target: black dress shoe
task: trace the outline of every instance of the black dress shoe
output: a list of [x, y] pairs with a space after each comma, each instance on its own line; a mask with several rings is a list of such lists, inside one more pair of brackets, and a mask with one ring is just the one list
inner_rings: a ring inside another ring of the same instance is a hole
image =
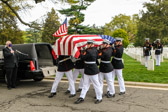
[[73, 102], [76, 104], [82, 103], [84, 100], [83, 98], [78, 98], [77, 101]]
[[78, 89], [77, 92], [81, 92], [82, 90], [83, 89]]
[[105, 95], [106, 96], [111, 93], [108, 91], [107, 92]]
[[68, 90], [64, 93], [65, 95], [70, 94], [70, 90]]
[[110, 93], [106, 95], [108, 99], [109, 98], [115, 97], [115, 94], [110, 94]]
[[68, 97], [71, 98], [76, 96], [76, 94], [72, 94]]
[[56, 94], [57, 93], [52, 93], [47, 97], [50, 98], [51, 98], [55, 96]]
[[102, 102], [102, 100], [98, 100], [98, 98], [95, 102], [95, 104], [98, 104]]
[[120, 92], [119, 95], [121, 95], [125, 94], [125, 92]]
[[12, 88], [16, 88], [16, 86], [12, 86]]

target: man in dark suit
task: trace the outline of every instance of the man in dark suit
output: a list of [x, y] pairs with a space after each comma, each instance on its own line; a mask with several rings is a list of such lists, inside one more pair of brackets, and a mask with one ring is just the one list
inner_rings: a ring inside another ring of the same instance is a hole
[[15, 88], [16, 86], [17, 73], [18, 63], [18, 56], [16, 52], [12, 47], [12, 45], [11, 41], [7, 41], [6, 43], [6, 47], [3, 49], [4, 61], [4, 65], [6, 72], [7, 82], [7, 86], [10, 91], [11, 88]]

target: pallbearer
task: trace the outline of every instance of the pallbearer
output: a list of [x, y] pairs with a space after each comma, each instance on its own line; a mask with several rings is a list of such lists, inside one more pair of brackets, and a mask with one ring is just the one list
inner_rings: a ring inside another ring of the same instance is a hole
[[84, 62], [85, 61], [81, 60], [80, 56], [75, 63], [75, 68], [73, 72], [73, 74], [74, 80], [75, 82], [78, 77], [80, 73], [81, 75], [81, 77], [79, 85], [77, 92], [81, 92], [83, 87], [84, 75]]
[[156, 62], [156, 66], [160, 66], [160, 62], [161, 54], [163, 51], [163, 45], [160, 43], [160, 39], [157, 39], [155, 45], [154, 43], [155, 54]]
[[120, 91], [119, 95], [125, 94], [125, 90], [126, 92], [125, 88], [124, 79], [123, 80], [122, 70], [124, 67], [123, 60], [122, 62], [122, 57], [124, 49], [122, 44], [122, 40], [124, 39], [121, 38], [116, 38], [116, 40], [114, 52], [114, 56], [112, 60], [112, 64], [114, 68], [113, 72], [112, 73], [113, 86], [114, 94], [115, 94], [114, 84], [115, 76], [116, 74], [118, 79]]
[[[77, 92], [81, 92], [83, 86], [84, 74], [84, 62], [81, 58], [80, 56], [77, 60], [76, 58], [75, 67], [75, 68], [73, 72], [73, 78], [74, 82], [75, 82], [79, 75], [80, 73], [81, 75], [81, 77], [78, 90], [77, 91]], [[70, 93], [70, 86], [67, 91], [66, 90], [65, 94]], [[81, 49], [80, 52], [82, 52]]]
[[99, 79], [102, 91], [103, 93], [103, 84], [104, 78], [105, 76], [108, 86], [108, 90], [107, 95], [106, 93], [107, 98], [115, 97], [113, 85], [111, 84], [113, 84], [112, 81], [112, 75], [113, 67], [111, 63], [111, 58], [113, 51], [112, 47], [110, 47], [110, 41], [106, 40], [104, 40], [103, 43], [103, 49], [100, 50], [99, 56], [101, 59], [100, 67], [99, 68], [100, 72], [99, 75]]
[[143, 47], [143, 49], [145, 60], [145, 67], [149, 66], [147, 64], [147, 63], [150, 58], [152, 46], [149, 42], [149, 38], [145, 38], [145, 43]]
[[65, 73], [67, 77], [69, 82], [70, 90], [70, 96], [69, 96], [70, 98], [75, 96], [76, 95], [75, 86], [72, 73], [72, 69], [74, 68], [74, 65], [72, 61], [70, 56], [59, 56], [58, 61], [58, 70], [56, 74], [55, 80], [52, 87], [51, 92], [51, 94], [47, 97], [52, 98], [55, 94], [56, 96], [56, 91], [59, 83], [62, 78], [64, 75]]
[[95, 104], [97, 104], [101, 102], [102, 102], [102, 93], [98, 77], [99, 70], [97, 66], [96, 61], [98, 58], [98, 52], [96, 48], [94, 48], [94, 45], [92, 40], [88, 40], [87, 44], [87, 48], [86, 53], [85, 51], [82, 55], [81, 53], [81, 60], [82, 58], [85, 62], [84, 71], [84, 82], [82, 90], [80, 96], [81, 97], [76, 100], [78, 101], [75, 101], [75, 104], [79, 104], [79, 103], [83, 102], [87, 92], [90, 86], [90, 83], [92, 83], [94, 87], [96, 94], [96, 99]]

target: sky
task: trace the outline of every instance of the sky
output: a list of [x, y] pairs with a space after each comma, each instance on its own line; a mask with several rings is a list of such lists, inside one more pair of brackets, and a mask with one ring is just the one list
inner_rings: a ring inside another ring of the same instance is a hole
[[[110, 22], [114, 16], [121, 14], [125, 14], [131, 16], [134, 14], [139, 14], [140, 10], [146, 10], [143, 8], [143, 4], [144, 2], [148, 2], [151, 0], [97, 0], [91, 4], [87, 9], [87, 10], [83, 12], [85, 15], [85, 21], [81, 24], [86, 25], [90, 25], [90, 26], [94, 24], [97, 26], [104, 26], [105, 24]], [[45, 0], [45, 2], [43, 2], [36, 4], [31, 1], [27, 1], [35, 7], [27, 11], [27, 13], [20, 12], [19, 14], [21, 15], [23, 20], [28, 23], [33, 21], [36, 20], [40, 20], [41, 18], [45, 18], [44, 15], [48, 13], [46, 12], [50, 12], [52, 7], [57, 10], [60, 9], [69, 7], [65, 4], [54, 4], [50, 1], [52, 0]], [[23, 30], [30, 27], [28, 27], [19, 23], [19, 28]], [[64, 21], [65, 17], [65, 16], [59, 14], [60, 20], [62, 22]]]

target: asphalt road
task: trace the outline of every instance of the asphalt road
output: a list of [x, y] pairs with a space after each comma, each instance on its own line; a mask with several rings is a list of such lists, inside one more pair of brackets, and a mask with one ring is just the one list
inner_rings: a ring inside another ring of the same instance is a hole
[[[88, 92], [84, 102], [80, 104], [74, 104], [74, 101], [79, 97], [79, 93], [77, 93], [77, 96], [73, 98], [69, 98], [68, 95], [64, 95], [64, 93], [68, 87], [68, 83], [64, 82], [60, 83], [58, 88], [57, 95], [53, 98], [49, 99], [48, 97], [53, 82], [45, 80], [45, 81], [38, 82], [30, 81], [22, 81], [19, 86], [15, 89], [9, 90], [7, 90], [6, 86], [4, 83], [0, 82], [0, 112], [168, 112], [168, 91], [166, 90], [161, 90], [133, 88], [127, 87], [126, 88], [127, 91], [125, 95], [122, 96], [118, 95], [119, 90], [117, 86], [116, 89], [116, 97], [114, 98], [109, 98], [103, 97], [103, 102], [99, 104], [94, 104], [94, 99], [95, 93], [92, 85]], [[106, 87], [105, 85], [104, 92], [105, 94]]]

